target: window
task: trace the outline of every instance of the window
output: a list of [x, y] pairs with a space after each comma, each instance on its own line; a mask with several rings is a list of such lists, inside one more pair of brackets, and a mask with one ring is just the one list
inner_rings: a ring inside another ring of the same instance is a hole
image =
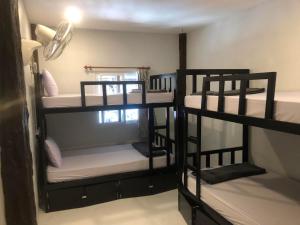
[[100, 111], [99, 114], [99, 122], [100, 124], [111, 123], [120, 123], [124, 122], [129, 123], [137, 122], [139, 118], [138, 109], [128, 109], [126, 110], [118, 110]]
[[[125, 110], [115, 110], [103, 111], [99, 111], [99, 123], [101, 124], [112, 123], [133, 123], [138, 121], [139, 117], [139, 113], [138, 109], [129, 109]], [[113, 74], [109, 73], [105, 73], [97, 75], [97, 80], [100, 81], [123, 81], [121, 80], [130, 81], [136, 81], [138, 80], [138, 76], [137, 72], [130, 72], [128, 73], [115, 73]], [[122, 94], [123, 92], [122, 87], [119, 85], [108, 85], [107, 88], [107, 95], [111, 95]], [[133, 89], [137, 89], [138, 85], [133, 84], [131, 85], [127, 85], [127, 93], [131, 92]], [[98, 93], [102, 94], [102, 86], [98, 86]]]

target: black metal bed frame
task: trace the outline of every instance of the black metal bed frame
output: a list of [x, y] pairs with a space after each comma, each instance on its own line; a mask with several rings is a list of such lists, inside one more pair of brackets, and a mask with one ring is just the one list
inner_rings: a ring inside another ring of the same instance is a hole
[[[165, 73], [167, 74], [152, 75], [150, 78], [150, 89], [162, 89], [167, 90], [171, 92], [173, 90], [172, 87], [176, 86], [176, 80], [174, 80], [174, 76], [176, 76], [176, 73]], [[168, 86], [169, 83], [169, 89], [167, 88]]]
[[[36, 108], [37, 122], [37, 132], [38, 148], [36, 154], [38, 172], [39, 202], [41, 208], [48, 212], [80, 207], [114, 200], [122, 198], [140, 196], [154, 194], [177, 188], [177, 164], [171, 165], [170, 153], [176, 153], [174, 147], [175, 140], [171, 140], [170, 135], [170, 108], [174, 106], [174, 102], [162, 103], [146, 103], [145, 81], [84, 81], [80, 83], [81, 93], [81, 107], [43, 108], [42, 99], [44, 89], [40, 73], [35, 75], [35, 81]], [[47, 178], [47, 170], [48, 160], [44, 148], [44, 142], [47, 136], [47, 123], [46, 114], [70, 113], [109, 110], [131, 109], [133, 108], [143, 109], [148, 109], [149, 141], [149, 169], [144, 171], [137, 171], [104, 176], [64, 182], [58, 183], [48, 183]], [[86, 99], [85, 87], [90, 85], [101, 85], [103, 92], [103, 105], [95, 106], [87, 106]], [[109, 105], [107, 101], [106, 85], [121, 85], [123, 88], [123, 105]], [[126, 87], [131, 84], [138, 84], [140, 88], [142, 96], [142, 104], [128, 104]], [[153, 168], [153, 151], [166, 149], [166, 168]], [[167, 112], [166, 115], [166, 125], [158, 126], [154, 125], [154, 108], [165, 108]], [[163, 79], [165, 82], [165, 91], [167, 86], [165, 78], [172, 79], [176, 78], [176, 73], [150, 76], [150, 83], [159, 82], [161, 85], [155, 85], [154, 89], [162, 88], [161, 84]], [[172, 91], [176, 88], [171, 80], [168, 92]], [[162, 135], [158, 131], [162, 129], [166, 129], [166, 135]], [[153, 145], [155, 142], [159, 147]]]
[[[224, 153], [230, 153], [230, 164], [236, 164], [236, 152], [242, 151], [242, 162], [248, 162], [249, 146], [249, 142], [248, 138], [249, 132], [249, 126], [254, 126], [284, 132], [296, 134], [300, 134], [300, 124], [293, 123], [274, 120], [274, 101], [276, 81], [276, 72], [250, 74], [250, 70], [200, 70], [177, 70], [177, 109], [176, 138], [177, 142], [176, 146], [180, 151], [178, 152], [179, 164], [179, 209], [188, 224], [195, 225], [230, 225], [231, 223], [224, 218], [213, 209], [202, 201], [200, 197], [201, 193], [200, 183], [201, 177], [200, 170], [204, 167], [211, 167], [211, 157], [218, 154], [218, 165], [224, 165]], [[231, 148], [206, 151], [202, 151], [201, 128], [202, 117], [206, 117], [228, 121], [243, 125], [243, 145]], [[246, 115], [247, 108], [246, 89], [252, 80], [267, 80], [267, 84], [266, 105], [264, 118], [257, 118]], [[186, 95], [186, 76], [192, 76], [192, 92], [197, 93], [197, 76], [204, 76], [202, 87], [201, 109], [187, 108], [184, 104], [184, 99]], [[231, 82], [231, 86], [232, 90], [236, 90], [238, 80], [240, 83], [240, 90], [238, 111], [238, 115], [230, 114], [224, 112], [224, 100], [225, 82]], [[217, 82], [219, 87], [218, 102], [218, 107], [217, 111], [211, 111], [207, 110], [207, 92], [210, 90], [211, 82]], [[197, 132], [196, 137], [190, 136], [188, 130], [188, 115], [191, 114], [197, 116]], [[192, 194], [188, 189], [188, 171], [193, 171], [196, 175], [196, 195]], [[188, 152], [188, 142], [195, 144], [198, 147], [195, 153]], [[201, 165], [201, 160], [203, 156], [205, 159], [205, 165]]]

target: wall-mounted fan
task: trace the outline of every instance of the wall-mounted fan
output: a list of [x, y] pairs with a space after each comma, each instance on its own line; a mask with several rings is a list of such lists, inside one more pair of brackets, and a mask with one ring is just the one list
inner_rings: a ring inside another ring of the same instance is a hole
[[59, 57], [72, 38], [72, 34], [73, 30], [72, 23], [66, 22], [62, 22], [55, 31], [45, 26], [41, 25], [37, 25], [35, 32], [37, 39], [37, 41], [22, 39], [22, 45], [23, 61], [24, 65], [28, 65], [30, 61], [30, 57], [32, 56], [33, 51], [44, 46], [43, 55], [46, 60], [53, 60]]

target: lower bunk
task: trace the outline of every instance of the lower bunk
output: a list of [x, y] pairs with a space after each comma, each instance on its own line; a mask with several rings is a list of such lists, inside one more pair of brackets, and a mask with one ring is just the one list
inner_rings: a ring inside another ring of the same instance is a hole
[[119, 145], [93, 148], [69, 151], [63, 152], [63, 165], [59, 168], [47, 166], [47, 182], [43, 187], [43, 201], [42, 206], [46, 212], [77, 208], [124, 198], [150, 195], [159, 193], [177, 188], [177, 178], [174, 154], [170, 154], [170, 166], [167, 165], [167, 154], [160, 154], [153, 157], [153, 170], [149, 170], [149, 158], [138, 151], [131, 145]]
[[185, 218], [188, 224], [195, 225], [276, 225], [283, 224], [300, 225], [300, 183], [274, 173], [268, 172], [268, 173], [249, 177], [245, 177], [216, 184], [212, 185], [208, 184], [201, 180], [200, 191], [201, 195], [200, 199], [196, 199], [196, 179], [190, 172], [188, 176], [188, 183], [187, 188], [181, 186], [179, 189], [179, 210]]

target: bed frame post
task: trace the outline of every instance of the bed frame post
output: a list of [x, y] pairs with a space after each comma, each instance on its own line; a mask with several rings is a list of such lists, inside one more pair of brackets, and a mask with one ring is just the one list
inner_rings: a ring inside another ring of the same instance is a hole
[[183, 151], [182, 151], [184, 147], [183, 139], [184, 133], [184, 100], [186, 92], [186, 82], [185, 71], [183, 70], [177, 70], [176, 91], [176, 119], [175, 128], [176, 144], [175, 146], [177, 158], [178, 172], [178, 180], [180, 184], [181, 182], [183, 170]]
[[267, 98], [265, 114], [265, 118], [271, 120], [273, 119], [274, 113], [274, 100], [275, 94], [276, 82], [276, 78], [277, 74], [275, 73], [270, 73], [271, 76], [268, 79], [267, 94]]
[[200, 180], [201, 182], [201, 161], [202, 143], [202, 117], [199, 113], [197, 116], [197, 143], [196, 160], [196, 197], [199, 199], [201, 195]]
[[153, 77], [150, 76], [150, 90], [154, 89], [153, 88]]
[[44, 91], [43, 83], [41, 74], [37, 73], [38, 74], [34, 74], [35, 82], [35, 98], [36, 104], [37, 126], [37, 144], [38, 142], [36, 153], [36, 161], [38, 177], [38, 185], [39, 203], [40, 207], [47, 211], [48, 206], [47, 205], [47, 199], [45, 189], [45, 187], [47, 183], [47, 171], [46, 173], [47, 165], [47, 158], [45, 153], [44, 144], [47, 135], [47, 131], [46, 120], [45, 115], [42, 110], [43, 108], [42, 102], [42, 98]]
[[184, 186], [186, 189], [188, 186], [188, 114], [187, 110], [184, 110], [183, 118], [184, 120], [183, 137], [183, 139], [182, 137], [184, 143], [183, 144], [183, 166]]
[[243, 162], [244, 163], [248, 162], [249, 154], [249, 126], [247, 125], [243, 125], [243, 154], [242, 158]]
[[149, 168], [151, 174], [153, 171], [153, 151], [154, 133], [154, 111], [153, 107], [149, 107], [148, 112], [148, 121], [149, 135], [148, 139], [149, 151]]
[[167, 167], [171, 166], [170, 165], [170, 109], [168, 106], [166, 109], [166, 135], [165, 144], [167, 152]]

